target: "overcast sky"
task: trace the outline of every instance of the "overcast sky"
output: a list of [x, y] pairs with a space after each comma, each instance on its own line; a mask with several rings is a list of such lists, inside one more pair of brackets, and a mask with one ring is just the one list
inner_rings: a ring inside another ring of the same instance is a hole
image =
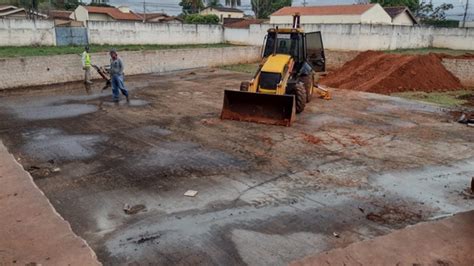
[[[178, 4], [181, 0], [146, 0], [145, 4], [147, 12], [156, 12], [158, 11], [167, 13], [171, 15], [176, 15], [181, 13], [181, 8]], [[462, 15], [464, 11], [465, 4], [467, 0], [431, 0], [436, 5], [444, 3], [450, 3], [454, 5], [454, 8], [448, 12], [450, 18], [457, 19], [462, 19]], [[109, 0], [112, 5], [129, 5], [133, 10], [141, 12], [143, 11], [143, 0]], [[326, 5], [351, 4], [358, 2], [355, 0], [306, 0], [308, 5]], [[245, 11], [245, 13], [252, 14], [250, 0], [241, 0], [243, 6], [237, 7]], [[468, 12], [468, 20], [474, 20], [474, 1], [471, 0]], [[293, 6], [301, 6], [304, 0], [293, 0]], [[224, 4], [224, 0], [220, 1]]]

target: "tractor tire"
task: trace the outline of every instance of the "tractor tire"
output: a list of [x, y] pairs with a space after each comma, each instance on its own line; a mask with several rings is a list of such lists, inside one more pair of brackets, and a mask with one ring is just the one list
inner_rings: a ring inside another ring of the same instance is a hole
[[304, 87], [306, 91], [306, 95], [307, 97], [306, 102], [308, 103], [312, 100], [313, 94], [313, 90], [312, 88], [314, 83], [313, 80], [313, 76], [311, 75], [307, 75], [309, 76], [303, 76], [299, 79], [304, 85]]
[[301, 113], [305, 108], [306, 103], [307, 99], [306, 90], [303, 83], [302, 82], [298, 82], [295, 86], [295, 91], [294, 91], [296, 106], [296, 113]]
[[250, 84], [251, 83], [247, 81], [243, 81], [242, 83], [241, 81], [240, 90], [240, 91], [247, 92], [248, 92]]

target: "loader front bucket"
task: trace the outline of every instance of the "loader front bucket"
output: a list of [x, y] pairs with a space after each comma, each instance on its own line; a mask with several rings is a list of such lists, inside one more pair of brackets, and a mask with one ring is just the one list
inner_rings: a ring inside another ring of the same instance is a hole
[[221, 119], [229, 119], [234, 120], [286, 126], [290, 126], [295, 118], [295, 100], [293, 95], [279, 95], [225, 90], [223, 107], [221, 115]]

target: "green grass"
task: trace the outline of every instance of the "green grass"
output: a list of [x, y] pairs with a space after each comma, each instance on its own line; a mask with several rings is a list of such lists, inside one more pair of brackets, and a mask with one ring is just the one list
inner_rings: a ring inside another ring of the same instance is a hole
[[456, 50], [441, 48], [421, 48], [417, 49], [405, 49], [389, 50], [383, 51], [387, 53], [406, 54], [418, 54], [439, 53], [446, 54], [450, 55], [455, 56], [463, 55], [469, 53], [474, 54], [474, 51], [470, 50]]
[[460, 106], [468, 102], [462, 98], [474, 94], [474, 89], [469, 90], [462, 90], [443, 92], [429, 92], [431, 93], [423, 92], [409, 92], [395, 93], [391, 95], [404, 98], [415, 100], [423, 101], [449, 107], [453, 107]]
[[[83, 52], [84, 46], [31, 46], [26, 47], [8, 46], [6, 47], [0, 47], [0, 58], [18, 57], [39, 56], [45, 56], [69, 54], [79, 54]], [[115, 48], [118, 52], [123, 51], [157, 50], [172, 49], [199, 48], [216, 48], [233, 46], [234, 45], [221, 43], [222, 44], [207, 44], [185, 45], [90, 45], [91, 53], [100, 52], [106, 52], [113, 48]]]
[[222, 69], [231, 71], [247, 73], [252, 74], [256, 73], [256, 72], [258, 68], [258, 64], [256, 63], [252, 63], [254, 64], [244, 64], [230, 65], [219, 67]]

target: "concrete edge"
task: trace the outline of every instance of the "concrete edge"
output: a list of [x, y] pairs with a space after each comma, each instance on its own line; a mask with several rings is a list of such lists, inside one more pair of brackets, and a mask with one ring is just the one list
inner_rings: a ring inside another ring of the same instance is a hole
[[[0, 138], [0, 157], [6, 156], [6, 159], [10, 159], [13, 163], [12, 168], [16, 168], [28, 179], [24, 179], [27, 183], [34, 191], [39, 192], [40, 199], [35, 199], [45, 203], [49, 211], [52, 211], [53, 219], [58, 219], [59, 223], [63, 224], [63, 226], [66, 226], [68, 233], [74, 240], [79, 242], [81, 247], [87, 252], [91, 260], [89, 265], [102, 265], [102, 263], [98, 261], [97, 255], [86, 241], [81, 237], [76, 234], [73, 230], [70, 223], [61, 216], [54, 207], [48, 197], [44, 193], [36, 184], [32, 176], [23, 167], [17, 160], [12, 153], [9, 152], [7, 148]], [[33, 251], [25, 251], [30, 255], [36, 253]], [[0, 256], [0, 265], [3, 265], [2, 258]], [[16, 177], [19, 178], [18, 182], [21, 182], [22, 176]], [[77, 254], [75, 250], [74, 251], [70, 251], [71, 254]], [[62, 246], [63, 243], [57, 243], [57, 246]], [[34, 234], [35, 232], [28, 231], [28, 233]], [[0, 240], [0, 245], [3, 245], [2, 240]], [[69, 261], [72, 263], [78, 263], [75, 261]], [[2, 161], [3, 163], [8, 164], [8, 162]], [[26, 240], [28, 241], [33, 240], [33, 238]], [[15, 226], [17, 224], [11, 224], [11, 226]], [[10, 264], [7, 261], [5, 265]], [[36, 225], [40, 222], [36, 221]], [[38, 196], [37, 194], [32, 196]], [[65, 238], [64, 241], [68, 241]], [[7, 245], [8, 248], [8, 242]]]

